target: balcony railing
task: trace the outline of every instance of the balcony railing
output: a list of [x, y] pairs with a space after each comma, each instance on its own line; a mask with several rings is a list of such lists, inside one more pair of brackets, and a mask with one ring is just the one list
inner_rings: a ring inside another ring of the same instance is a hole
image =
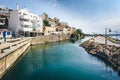
[[21, 14], [20, 19], [31, 20], [31, 17], [27, 15], [22, 15]]
[[25, 26], [24, 25], [32, 26], [32, 23], [28, 21], [21, 21], [21, 25]]
[[0, 13], [1, 14], [9, 14], [9, 11], [5, 11], [1, 10]]
[[33, 28], [31, 27], [24, 27], [23, 26], [22, 31], [33, 31]]

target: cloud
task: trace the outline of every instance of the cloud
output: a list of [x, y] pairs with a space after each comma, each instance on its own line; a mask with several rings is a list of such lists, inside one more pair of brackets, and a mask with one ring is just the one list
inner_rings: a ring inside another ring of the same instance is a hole
[[90, 33], [94, 32], [99, 33], [104, 33], [105, 28], [111, 28], [114, 32], [114, 30], [118, 30], [119, 32], [120, 28], [120, 19], [118, 18], [106, 18], [108, 19], [103, 18], [102, 20], [94, 22], [90, 22], [89, 20], [89, 22], [85, 22], [84, 24], [84, 28], [83, 28], [85, 32], [90, 32]]
[[54, 7], [56, 7], [58, 2], [58, 0], [50, 0], [50, 4]]

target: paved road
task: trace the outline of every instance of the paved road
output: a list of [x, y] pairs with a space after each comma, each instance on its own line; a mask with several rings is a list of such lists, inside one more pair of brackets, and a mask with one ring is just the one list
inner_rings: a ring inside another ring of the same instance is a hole
[[[94, 42], [102, 43], [105, 44], [105, 37], [101, 36], [98, 36], [94, 38]], [[120, 44], [114, 43], [108, 40], [107, 39], [107, 44], [111, 45], [120, 46]], [[92, 39], [91, 41], [93, 41]]]

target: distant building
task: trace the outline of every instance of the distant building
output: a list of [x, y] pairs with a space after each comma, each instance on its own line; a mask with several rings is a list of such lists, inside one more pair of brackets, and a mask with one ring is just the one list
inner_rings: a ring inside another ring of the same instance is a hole
[[77, 30], [75, 28], [69, 27], [66, 29], [68, 30], [68, 34], [71, 34], [75, 32]]
[[63, 28], [63, 34], [68, 34], [68, 29], [67, 28]]
[[4, 37], [3, 36], [3, 32], [6, 31], [5, 33], [6, 37], [7, 38], [11, 38], [12, 37], [12, 33], [9, 29], [8, 24], [9, 26], [8, 22], [10, 17], [10, 11], [12, 11], [12, 9], [4, 8], [5, 7], [0, 7], [0, 38]]
[[42, 17], [42, 20], [48, 19], [48, 14], [44, 13], [38, 16]]
[[49, 21], [49, 23], [52, 27], [56, 27], [57, 25], [55, 22], [51, 21]]
[[22, 36], [26, 36], [26, 37], [30, 36], [34, 37], [33, 36], [39, 35], [42, 31], [42, 27], [43, 25], [42, 18], [41, 17], [28, 11], [26, 8], [19, 10], [19, 7], [17, 3], [16, 8], [16, 10], [11, 11], [10, 14], [9, 24], [9, 28], [14, 32], [15, 36], [21, 36], [22, 33]]
[[4, 14], [0, 14], [0, 29], [7, 29], [8, 27], [8, 21], [9, 15]]
[[67, 25], [68, 27], [68, 23], [66, 22], [61, 22], [61, 25], [66, 27]]
[[56, 33], [56, 27], [49, 27], [45, 26], [44, 35], [54, 35], [52, 34]]
[[1, 9], [0, 7], [0, 29], [4, 29], [3, 28], [7, 29], [8, 27], [8, 22], [10, 15], [10, 11], [13, 11], [10, 9], [2, 7]]

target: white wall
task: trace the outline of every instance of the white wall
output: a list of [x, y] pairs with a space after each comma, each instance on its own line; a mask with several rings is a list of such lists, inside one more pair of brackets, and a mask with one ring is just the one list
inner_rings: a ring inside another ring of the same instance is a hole
[[9, 29], [13, 31], [14, 32], [16, 32], [17, 37], [18, 35], [18, 30], [20, 29], [20, 25], [18, 13], [18, 10], [13, 10], [15, 11], [11, 11], [10, 14], [9, 25]]
[[44, 27], [46, 28], [45, 31], [44, 35], [53, 35], [51, 34], [56, 32], [56, 28], [54, 27]]
[[67, 28], [63, 28], [63, 34], [68, 34], [68, 32]]

